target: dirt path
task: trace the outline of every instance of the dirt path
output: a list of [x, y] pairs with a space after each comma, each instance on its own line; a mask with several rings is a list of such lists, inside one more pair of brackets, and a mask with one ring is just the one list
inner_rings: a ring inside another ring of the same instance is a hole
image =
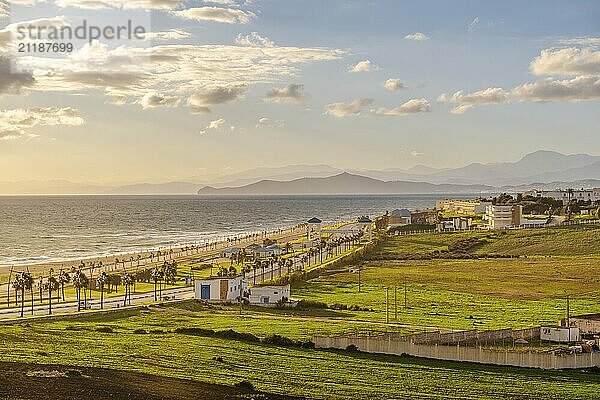
[[105, 399], [118, 400], [169, 400], [192, 399], [215, 400], [244, 399], [258, 398], [268, 400], [292, 400], [301, 398], [269, 394], [253, 394], [235, 387], [133, 372], [99, 368], [0, 362], [0, 398], [10, 400], [60, 400], [64, 399], [77, 400], [101, 400]]

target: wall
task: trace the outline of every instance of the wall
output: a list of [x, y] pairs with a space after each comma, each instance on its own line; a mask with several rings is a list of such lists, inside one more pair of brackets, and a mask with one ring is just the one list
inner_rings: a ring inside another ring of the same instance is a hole
[[457, 361], [534, 368], [553, 369], [587, 368], [600, 365], [600, 353], [589, 353], [559, 356], [549, 353], [517, 352], [486, 350], [480, 347], [469, 347], [457, 345], [432, 345], [418, 344], [408, 341], [400, 340], [392, 335], [374, 336], [314, 337], [315, 348], [330, 348], [345, 349], [351, 344], [356, 346], [361, 351], [365, 352], [398, 355], [405, 355], [443, 360]]

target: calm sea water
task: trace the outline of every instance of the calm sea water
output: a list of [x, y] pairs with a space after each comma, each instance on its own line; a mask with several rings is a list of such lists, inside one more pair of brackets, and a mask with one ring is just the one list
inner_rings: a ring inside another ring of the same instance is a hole
[[372, 196], [298, 196], [210, 198], [194, 196], [54, 196], [32, 197], [20, 196], [0, 197], [0, 266], [63, 260], [141, 251], [159, 247], [175, 246], [252, 232], [292, 226], [316, 216], [327, 222], [352, 219], [362, 215], [376, 216], [396, 208], [407, 208], [412, 209], [434, 207], [436, 199], [448, 197], [473, 197], [473, 195], [435, 195]]

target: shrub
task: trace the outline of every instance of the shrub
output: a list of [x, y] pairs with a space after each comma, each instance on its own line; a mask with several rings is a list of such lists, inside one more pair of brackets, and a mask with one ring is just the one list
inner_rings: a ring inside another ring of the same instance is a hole
[[293, 346], [297, 343], [291, 339], [288, 338], [280, 335], [274, 334], [269, 336], [268, 336], [263, 339], [263, 343], [276, 345], [280, 346], [289, 347]]
[[68, 369], [70, 370], [65, 371], [65, 376], [71, 378], [81, 377], [82, 376], [82, 372], [78, 370]]
[[113, 333], [113, 329], [110, 327], [107, 326], [97, 327], [96, 330], [97, 332], [106, 333]]
[[351, 344], [346, 347], [346, 351], [351, 352], [358, 352], [359, 350], [357, 346], [353, 344]]
[[224, 362], [223, 357], [219, 356], [216, 356], [212, 358], [213, 361], [222, 362]]
[[297, 303], [296, 308], [301, 310], [320, 309], [324, 309], [328, 308], [327, 304], [323, 302], [316, 301], [310, 300], [301, 300]]
[[253, 392], [255, 390], [254, 386], [251, 382], [247, 381], [241, 381], [234, 384], [234, 387], [241, 390], [249, 392]]
[[144, 329], [135, 329], [133, 332], [133, 334], [147, 334], [148, 332]]

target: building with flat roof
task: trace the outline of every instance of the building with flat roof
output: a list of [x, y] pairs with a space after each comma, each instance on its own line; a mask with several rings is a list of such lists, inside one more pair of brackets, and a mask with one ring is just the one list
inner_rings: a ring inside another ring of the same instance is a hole
[[195, 299], [199, 300], [220, 302], [235, 301], [243, 297], [247, 290], [247, 282], [242, 275], [235, 276], [211, 277], [195, 281]]
[[277, 285], [255, 286], [250, 289], [249, 297], [248, 298], [251, 304], [260, 304], [273, 305], [279, 302], [285, 302], [289, 301], [290, 297], [290, 284], [286, 285]]
[[555, 200], [562, 200], [564, 205], [570, 200], [590, 201], [595, 202], [600, 201], [600, 188], [586, 189], [581, 189], [567, 189], [545, 190], [534, 190], [523, 193], [534, 197], [544, 197], [551, 198]]

